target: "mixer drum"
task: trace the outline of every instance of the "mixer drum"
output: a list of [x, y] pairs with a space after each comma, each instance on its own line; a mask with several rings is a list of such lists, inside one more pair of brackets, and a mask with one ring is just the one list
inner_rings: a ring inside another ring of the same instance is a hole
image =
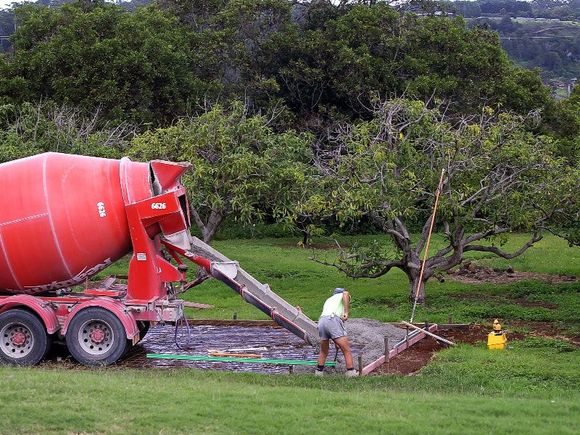
[[128, 253], [131, 247], [131, 242], [125, 209], [125, 205], [149, 198], [153, 196], [149, 164], [133, 162], [126, 158], [119, 160], [53, 153], [47, 153], [0, 164], [0, 276], [0, 292], [16, 294], [40, 294], [78, 284], [95, 274]]

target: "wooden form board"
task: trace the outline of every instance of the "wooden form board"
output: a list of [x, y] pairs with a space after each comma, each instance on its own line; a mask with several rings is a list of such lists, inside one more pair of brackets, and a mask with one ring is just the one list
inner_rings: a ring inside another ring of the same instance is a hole
[[[391, 359], [406, 349], [419, 341], [428, 335], [423, 332], [417, 331], [417, 334], [409, 334], [409, 339], [400, 342], [399, 344], [389, 351], [389, 359]], [[370, 373], [379, 367], [386, 362], [386, 358], [384, 354], [375, 361], [369, 364], [362, 369], [361, 375], [366, 375]], [[428, 332], [436, 332], [438, 328], [437, 324], [429, 325]]]

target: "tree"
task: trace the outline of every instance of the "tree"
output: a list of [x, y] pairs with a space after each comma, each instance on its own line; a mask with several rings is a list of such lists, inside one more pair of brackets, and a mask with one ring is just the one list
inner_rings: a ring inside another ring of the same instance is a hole
[[[580, 86], [576, 85], [568, 99], [557, 102], [546, 115], [547, 119], [544, 126], [550, 134], [558, 138], [558, 145], [557, 150], [558, 154], [567, 159], [570, 167], [580, 169]], [[580, 246], [580, 181], [569, 176], [566, 183], [561, 184], [557, 196], [560, 207], [553, 207], [554, 215], [547, 227], [548, 231], [568, 241], [571, 246]]]
[[[428, 279], [461, 263], [466, 252], [485, 252], [509, 259], [520, 255], [542, 238], [542, 232], [556, 211], [563, 209], [557, 198], [562, 185], [578, 185], [579, 171], [554, 154], [555, 145], [550, 138], [532, 135], [526, 128], [529, 118], [507, 113], [495, 113], [487, 107], [479, 116], [469, 116], [455, 122], [439, 108], [427, 108], [421, 101], [393, 100], [377, 104], [372, 120], [346, 126], [332, 137], [333, 149], [318, 151], [317, 164], [324, 176], [326, 195], [319, 198], [318, 207], [334, 213], [344, 223], [366, 217], [391, 238], [395, 251], [379, 242], [345, 251], [333, 265], [352, 277], [380, 277], [396, 267], [405, 272], [409, 281], [411, 293], [419, 286], [418, 302], [425, 300], [424, 284]], [[442, 168], [446, 173], [435, 227], [444, 235], [445, 245], [427, 258], [423, 280], [419, 282], [421, 254], [425, 247], [431, 216], [433, 198]], [[530, 232], [530, 240], [513, 252], [503, 251], [500, 236], [516, 230]], [[422, 222], [420, 235], [413, 238], [410, 227], [415, 222]]]
[[136, 130], [134, 126], [127, 123], [123, 123], [111, 126], [99, 118], [100, 114], [96, 112], [89, 116], [84, 116], [79, 110], [64, 106], [58, 106], [52, 103], [36, 104], [25, 103], [19, 106], [9, 105], [0, 105], [0, 163], [44, 152], [58, 152], [87, 155], [109, 158], [121, 158]]
[[179, 120], [174, 126], [144, 133], [133, 140], [132, 154], [143, 159], [163, 159], [191, 162], [193, 169], [184, 178], [190, 197], [191, 214], [202, 235], [204, 241], [209, 242], [225, 219], [229, 217], [246, 222], [261, 218], [267, 213], [275, 218], [292, 220], [295, 204], [305, 195], [311, 170], [309, 146], [310, 136], [291, 131], [276, 133], [269, 127], [267, 118], [259, 115], [249, 116], [242, 103], [236, 103], [229, 111], [220, 106], [215, 106], [199, 116]]
[[185, 114], [190, 103], [200, 98], [211, 86], [203, 82], [196, 76], [189, 34], [186, 28], [179, 25], [177, 19], [153, 7], [140, 8], [135, 12], [128, 12], [121, 7], [103, 3], [79, 3], [53, 8], [41, 7], [30, 5], [20, 6], [15, 11], [18, 27], [12, 38], [14, 51], [0, 60], [0, 102], [20, 103], [25, 101], [52, 100], [59, 104], [78, 107], [88, 113], [98, 109], [106, 120], [165, 123], [171, 121], [176, 115]]
[[[355, 119], [366, 117], [373, 96], [406, 95], [426, 101], [433, 96], [453, 102], [450, 111], [475, 113], [483, 105], [494, 107], [502, 105], [505, 110], [515, 110], [522, 114], [545, 106], [549, 100], [549, 91], [543, 87], [538, 73], [524, 70], [512, 64], [502, 49], [497, 33], [480, 28], [469, 29], [462, 18], [422, 16], [398, 12], [384, 3], [346, 7], [335, 14], [307, 14], [305, 23], [292, 27], [274, 37], [271, 43], [270, 59], [266, 64], [267, 74], [276, 77], [280, 90], [280, 94], [291, 108], [302, 116], [317, 113], [322, 118], [328, 114], [334, 118], [337, 114]], [[511, 98], [510, 93], [515, 89], [521, 99]]]

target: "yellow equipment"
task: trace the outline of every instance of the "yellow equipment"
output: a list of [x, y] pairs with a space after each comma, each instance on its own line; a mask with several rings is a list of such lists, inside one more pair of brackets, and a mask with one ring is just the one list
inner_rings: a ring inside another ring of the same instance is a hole
[[493, 323], [493, 331], [488, 334], [488, 339], [487, 343], [488, 349], [505, 349], [507, 342], [507, 337], [505, 333], [501, 330], [501, 325], [496, 318]]

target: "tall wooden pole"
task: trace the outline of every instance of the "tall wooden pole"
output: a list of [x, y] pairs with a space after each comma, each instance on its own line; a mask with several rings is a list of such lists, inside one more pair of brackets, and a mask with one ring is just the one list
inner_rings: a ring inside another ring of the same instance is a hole
[[423, 260], [421, 266], [419, 278], [416, 288], [414, 297], [414, 301], [410, 323], [413, 323], [416, 308], [418, 295], [421, 287], [422, 279], [424, 272], [425, 265], [428, 254], [430, 242], [434, 225], [439, 199], [441, 192], [445, 170], [443, 167], [440, 178], [435, 194], [435, 201], [432, 214], [429, 230], [424, 253]]

